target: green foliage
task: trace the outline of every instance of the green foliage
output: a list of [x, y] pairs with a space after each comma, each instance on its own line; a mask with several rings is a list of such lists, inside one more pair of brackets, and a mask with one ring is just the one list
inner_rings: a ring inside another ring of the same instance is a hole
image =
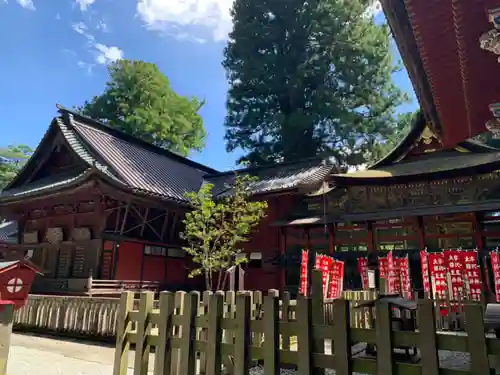
[[206, 135], [199, 111], [204, 103], [195, 98], [188, 98], [175, 93], [171, 87], [168, 78], [162, 74], [155, 64], [139, 61], [119, 60], [109, 66], [109, 80], [103, 93], [99, 96], [95, 97], [78, 109], [81, 113], [95, 119], [102, 121], [108, 125], [119, 129], [129, 134], [160, 147], [165, 148], [184, 156], [188, 155], [190, 150], [199, 150], [203, 148]]
[[366, 157], [369, 164], [373, 164], [381, 159], [391, 152], [404, 138], [409, 132], [416, 118], [419, 114], [419, 110], [415, 112], [411, 112], [400, 114], [398, 117], [397, 124], [394, 128], [393, 133], [388, 136], [383, 142], [375, 142], [372, 146], [371, 151]]
[[225, 122], [227, 146], [229, 151], [241, 148], [248, 153], [241, 159], [257, 165], [278, 161], [294, 161], [316, 156], [335, 158], [340, 165], [359, 165], [371, 160], [371, 145], [389, 138], [398, 124], [395, 108], [408, 99], [392, 82], [392, 74], [400, 68], [394, 66], [390, 48], [390, 33], [387, 25], [378, 25], [370, 18], [362, 15], [370, 4], [370, 0], [296, 0], [280, 1], [258, 0], [235, 0], [232, 12], [234, 27], [224, 53], [223, 65], [226, 70], [230, 86], [227, 104], [228, 112]]
[[[213, 184], [204, 184], [197, 193], [193, 192], [186, 195], [191, 201], [194, 210], [187, 213], [184, 221], [185, 229], [181, 236], [189, 245], [183, 248], [187, 253], [191, 255], [194, 263], [198, 264], [197, 268], [191, 271], [190, 277], [204, 274], [207, 290], [220, 289], [225, 283], [226, 270], [247, 260], [236, 256], [243, 251], [241, 246], [243, 242], [247, 241], [250, 234], [264, 216], [267, 206], [266, 202], [251, 200], [248, 187], [256, 179], [248, 176], [236, 176], [232, 189], [232, 195], [215, 200], [212, 194]], [[217, 286], [214, 278], [217, 273]]]
[[20, 169], [30, 157], [33, 151], [29, 146], [25, 145], [11, 145], [4, 148], [0, 148], [0, 190], [2, 190], [16, 175]]

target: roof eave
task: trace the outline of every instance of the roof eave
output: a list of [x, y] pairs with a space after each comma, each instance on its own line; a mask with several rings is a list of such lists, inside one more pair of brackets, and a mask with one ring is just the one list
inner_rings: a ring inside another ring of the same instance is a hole
[[419, 102], [424, 111], [424, 116], [437, 133], [441, 135], [441, 123], [437, 109], [433, 97], [428, 77], [425, 71], [414, 35], [411, 23], [403, 0], [381, 0], [382, 6], [390, 28], [414, 89]]

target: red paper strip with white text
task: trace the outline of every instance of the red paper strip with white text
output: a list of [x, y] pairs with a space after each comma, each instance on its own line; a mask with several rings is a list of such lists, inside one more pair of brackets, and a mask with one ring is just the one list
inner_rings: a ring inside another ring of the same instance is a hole
[[413, 298], [409, 268], [409, 260], [407, 255], [406, 257], [402, 258], [399, 259], [399, 265], [401, 281], [402, 293], [403, 296], [409, 299]]
[[401, 286], [399, 268], [399, 261], [393, 257], [392, 250], [387, 257], [387, 294], [401, 293]]
[[367, 258], [363, 257], [359, 257], [361, 258], [358, 258], [358, 270], [361, 277], [363, 290], [364, 289], [368, 289], [368, 285], [367, 268]]
[[494, 281], [496, 300], [498, 302], [500, 302], [500, 260], [499, 253], [496, 251], [490, 253], [490, 258]]
[[420, 260], [421, 264], [422, 276], [423, 288], [426, 293], [430, 293], [431, 289], [430, 285], [429, 268], [428, 262], [427, 251], [423, 250], [421, 251], [420, 252]]
[[307, 296], [308, 286], [308, 259], [309, 253], [308, 255], [308, 250], [303, 250], [302, 252], [301, 267], [300, 282], [300, 286], [299, 293], [305, 296]]
[[379, 274], [380, 278], [382, 278], [386, 279], [387, 277], [387, 258], [385, 258], [379, 257]]
[[429, 253], [428, 256], [430, 276], [431, 276], [434, 298], [444, 300], [446, 299], [447, 286], [446, 273], [447, 270], [444, 264], [444, 255], [441, 253]]
[[340, 298], [342, 294], [343, 289], [344, 267], [344, 262], [336, 260], [334, 260], [332, 264], [331, 278], [330, 283], [329, 298]]
[[464, 264], [464, 274], [463, 276], [467, 282], [469, 294], [470, 299], [476, 301], [481, 301], [481, 296], [482, 290], [480, 269], [479, 269], [477, 257], [477, 251], [465, 251], [462, 252]]
[[450, 285], [451, 289], [450, 299], [454, 300], [463, 299], [465, 296], [464, 281], [462, 276], [464, 267], [464, 253], [460, 251], [456, 250], [444, 250], [445, 263], [448, 268]]
[[321, 263], [322, 276], [323, 286], [323, 295], [325, 299], [327, 296], [330, 275], [331, 273], [331, 269], [333, 262], [333, 258], [326, 256], [322, 256]]

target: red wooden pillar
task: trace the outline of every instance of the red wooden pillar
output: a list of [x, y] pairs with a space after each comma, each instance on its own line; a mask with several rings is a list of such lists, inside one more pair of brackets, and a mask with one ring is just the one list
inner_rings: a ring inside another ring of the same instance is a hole
[[482, 234], [482, 228], [480, 222], [479, 222], [477, 213], [472, 214], [472, 224], [474, 236], [475, 243], [477, 248], [479, 249], [483, 249], [484, 247], [484, 238]]
[[426, 246], [425, 245], [425, 234], [423, 222], [423, 218], [420, 216], [418, 218], [417, 216], [418, 232], [418, 238], [419, 246], [421, 250], [424, 250]]
[[333, 223], [328, 227], [329, 233], [329, 253], [332, 254], [335, 252], [335, 223]]
[[304, 227], [304, 236], [306, 244], [306, 249], [309, 250], [310, 250], [311, 246], [310, 233], [309, 229], [306, 227]]
[[[279, 243], [280, 253], [282, 257], [286, 257], [286, 228], [284, 227], [280, 227], [279, 230]], [[284, 292], [286, 287], [286, 271], [284, 266], [281, 266], [280, 271], [280, 288], [282, 292]]]
[[368, 234], [367, 245], [368, 251], [375, 251], [376, 248], [375, 243], [374, 235], [373, 222], [369, 221], [367, 223]]

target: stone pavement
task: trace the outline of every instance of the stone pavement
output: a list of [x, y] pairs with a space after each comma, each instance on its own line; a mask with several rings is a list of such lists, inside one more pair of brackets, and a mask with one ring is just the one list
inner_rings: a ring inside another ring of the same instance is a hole
[[[8, 364], [7, 375], [34, 375], [38, 374], [49, 375], [112, 375], [114, 354], [114, 349], [110, 346], [104, 346], [96, 345], [74, 341], [60, 340], [29, 335], [13, 334]], [[129, 364], [133, 363], [133, 353], [131, 353]], [[129, 375], [134, 372], [129, 368]]]

